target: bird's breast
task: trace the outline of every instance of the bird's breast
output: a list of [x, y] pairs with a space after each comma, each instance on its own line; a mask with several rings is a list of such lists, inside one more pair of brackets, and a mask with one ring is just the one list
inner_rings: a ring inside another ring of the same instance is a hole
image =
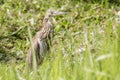
[[39, 52], [42, 58], [45, 54], [46, 54], [49, 48], [47, 47], [49, 46], [47, 42], [44, 40], [39, 40], [38, 43], [40, 48]]

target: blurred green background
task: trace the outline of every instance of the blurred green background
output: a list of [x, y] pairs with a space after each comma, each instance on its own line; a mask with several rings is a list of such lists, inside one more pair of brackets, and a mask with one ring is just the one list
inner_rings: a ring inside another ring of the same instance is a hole
[[[119, 23], [120, 14], [118, 13], [120, 9], [120, 0], [0, 0], [0, 80], [119, 80], [120, 78], [120, 67], [119, 69], [120, 63], [119, 55], [120, 49], [119, 50], [120, 41], [120, 27], [119, 29], [120, 21]], [[55, 35], [52, 42], [53, 46], [52, 46], [50, 51], [50, 55], [45, 58], [42, 65], [40, 65], [37, 71], [28, 71], [25, 67], [25, 58], [30, 44], [28, 32], [29, 27], [31, 31], [31, 35], [33, 35], [42, 28], [42, 21], [44, 17], [45, 13], [49, 8], [53, 8], [57, 10], [61, 10], [68, 13], [67, 15], [57, 16], [52, 19], [52, 23], [54, 24]]]

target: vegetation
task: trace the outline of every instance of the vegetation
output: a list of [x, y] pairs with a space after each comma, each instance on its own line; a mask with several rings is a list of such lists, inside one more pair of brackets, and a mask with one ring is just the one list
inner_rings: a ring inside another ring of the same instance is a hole
[[[119, 19], [120, 14], [117, 14], [120, 8], [120, 5], [116, 3], [112, 3], [107, 0], [91, 0], [92, 2], [85, 0], [81, 1], [77, 0], [40, 0], [1, 0], [0, 3], [0, 61], [0, 80], [119, 80], [120, 78], [120, 51], [119, 47], [120, 43], [120, 36]], [[30, 44], [30, 36], [29, 31], [33, 35], [41, 28], [44, 15], [45, 11], [49, 9], [49, 8], [60, 9], [68, 13], [62, 16], [58, 16], [52, 19], [54, 24], [55, 35], [52, 42], [53, 46], [51, 48], [50, 54], [44, 59], [43, 64], [39, 66], [38, 70], [30, 71], [25, 67], [25, 61], [26, 53]]]

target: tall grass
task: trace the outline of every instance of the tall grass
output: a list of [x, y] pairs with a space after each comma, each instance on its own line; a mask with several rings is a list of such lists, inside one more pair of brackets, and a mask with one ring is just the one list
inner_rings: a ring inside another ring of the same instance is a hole
[[[54, 38], [52, 42], [52, 46], [50, 50], [50, 54], [47, 56], [45, 58], [42, 65], [40, 65], [37, 70], [34, 63], [34, 70], [32, 71], [28, 71], [25, 67], [25, 60], [23, 59], [22, 61], [17, 61], [11, 58], [10, 62], [5, 63], [5, 62], [0, 63], [0, 80], [119, 80], [120, 78], [120, 67], [119, 69], [120, 63], [119, 55], [120, 49], [119, 50], [120, 40], [120, 33], [119, 22], [115, 22], [115, 13], [116, 9], [119, 10], [119, 6], [117, 6], [108, 2], [108, 0], [102, 0], [102, 2], [97, 2], [97, 1], [93, 3], [81, 1], [82, 2], [76, 1], [71, 1], [67, 0], [66, 2], [63, 0], [59, 1], [53, 0], [51, 3], [50, 0], [42, 1], [44, 0], [29, 1], [25, 1], [7, 0], [0, 4], [0, 22], [1, 30], [5, 30], [7, 32], [0, 32], [0, 37], [2, 34], [2, 37], [6, 36], [8, 38], [1, 39], [0, 46], [7, 55], [11, 55], [15, 53], [14, 55], [18, 55], [19, 58], [19, 54], [23, 56], [23, 58], [26, 58], [25, 57], [29, 44], [28, 38], [32, 43], [32, 36], [39, 28], [42, 24], [41, 20], [42, 20], [45, 12], [48, 8], [52, 7], [57, 9], [60, 8], [67, 12], [68, 12], [68, 14], [63, 16], [57, 17], [55, 17], [54, 26], [55, 34]], [[15, 32], [16, 31], [17, 32], [13, 35], [9, 36], [9, 34], [11, 34]], [[32, 18], [33, 22], [31, 23], [30, 21]], [[15, 30], [17, 29], [18, 31]]]

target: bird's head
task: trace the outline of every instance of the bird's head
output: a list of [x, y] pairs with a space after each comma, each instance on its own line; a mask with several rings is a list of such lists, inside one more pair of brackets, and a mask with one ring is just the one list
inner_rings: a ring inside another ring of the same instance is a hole
[[62, 15], [67, 13], [65, 12], [64, 12], [52, 9], [48, 9], [50, 10], [47, 10], [46, 15], [48, 17], [59, 15]]

